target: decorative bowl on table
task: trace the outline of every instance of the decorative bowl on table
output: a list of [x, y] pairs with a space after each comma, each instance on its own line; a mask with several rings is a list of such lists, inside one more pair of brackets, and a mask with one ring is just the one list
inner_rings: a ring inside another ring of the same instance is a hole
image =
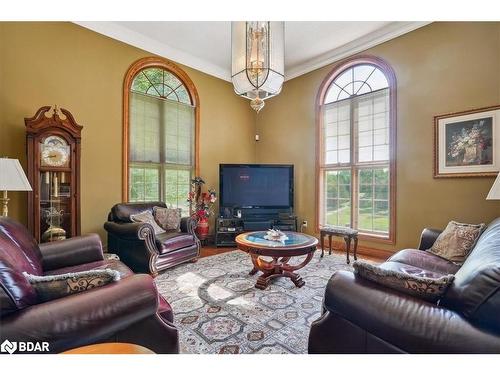
[[280, 242], [284, 244], [287, 239], [288, 241], [288, 237], [286, 234], [279, 230], [273, 229], [269, 229], [264, 237], [265, 240]]

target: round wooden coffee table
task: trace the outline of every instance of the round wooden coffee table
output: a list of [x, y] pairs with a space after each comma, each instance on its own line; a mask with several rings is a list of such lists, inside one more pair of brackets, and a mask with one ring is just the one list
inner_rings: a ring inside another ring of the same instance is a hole
[[[287, 235], [288, 239], [283, 242], [273, 241], [265, 239], [266, 231], [259, 231], [240, 234], [236, 238], [238, 249], [247, 252], [251, 257], [253, 268], [250, 272], [250, 275], [254, 275], [259, 271], [263, 272], [258, 278], [255, 287], [262, 290], [266, 289], [272, 279], [278, 277], [288, 277], [297, 287], [301, 287], [305, 284], [300, 275], [294, 272], [302, 268], [309, 263], [313, 256], [319, 241], [314, 237], [305, 234], [293, 232], [283, 232]], [[295, 265], [288, 264], [290, 258], [307, 255], [303, 261]], [[272, 257], [271, 261], [262, 259], [261, 257]]]
[[93, 344], [68, 350], [61, 354], [156, 354], [148, 348], [143, 347], [139, 345], [127, 343], [102, 343], [98, 344]]

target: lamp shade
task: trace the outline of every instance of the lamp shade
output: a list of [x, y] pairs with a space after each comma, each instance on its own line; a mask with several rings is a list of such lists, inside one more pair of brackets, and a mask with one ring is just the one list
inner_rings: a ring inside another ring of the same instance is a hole
[[489, 200], [495, 200], [500, 199], [500, 173], [499, 173], [496, 178], [488, 194], [486, 199]]
[[30, 184], [20, 164], [19, 160], [15, 159], [5, 158], [0, 158], [0, 191], [31, 191], [32, 189]]
[[494, 199], [500, 199], [500, 173], [498, 173], [497, 177], [486, 198], [487, 200]]

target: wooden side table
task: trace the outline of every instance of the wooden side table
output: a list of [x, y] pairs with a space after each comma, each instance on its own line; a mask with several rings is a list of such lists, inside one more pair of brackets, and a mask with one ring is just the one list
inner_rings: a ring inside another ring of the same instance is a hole
[[353, 250], [354, 260], [358, 260], [357, 259], [358, 231], [350, 228], [333, 226], [326, 226], [320, 228], [320, 232], [321, 246], [322, 250], [321, 257], [325, 256], [324, 255], [324, 237], [328, 235], [329, 243], [329, 255], [331, 255], [332, 249], [332, 236], [341, 237], [343, 238], [346, 244], [346, 261], [348, 265], [350, 262], [349, 256], [351, 245], [351, 241], [353, 241]]

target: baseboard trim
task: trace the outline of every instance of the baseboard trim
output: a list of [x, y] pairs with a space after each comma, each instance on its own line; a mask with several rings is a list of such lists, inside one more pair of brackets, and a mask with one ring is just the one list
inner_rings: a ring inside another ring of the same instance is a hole
[[[388, 250], [375, 248], [361, 245], [358, 245], [357, 250], [357, 254], [364, 255], [385, 260], [387, 259], [395, 253], [395, 251]], [[332, 241], [332, 249], [344, 251], [346, 247], [345, 242], [337, 241]], [[325, 251], [328, 251], [328, 241], [325, 241]], [[351, 252], [352, 255], [352, 249]]]
[[358, 246], [357, 253], [359, 254], [366, 255], [374, 257], [379, 258], [385, 261], [386, 260], [396, 252], [393, 251], [382, 249], [373, 248], [364, 246]]

